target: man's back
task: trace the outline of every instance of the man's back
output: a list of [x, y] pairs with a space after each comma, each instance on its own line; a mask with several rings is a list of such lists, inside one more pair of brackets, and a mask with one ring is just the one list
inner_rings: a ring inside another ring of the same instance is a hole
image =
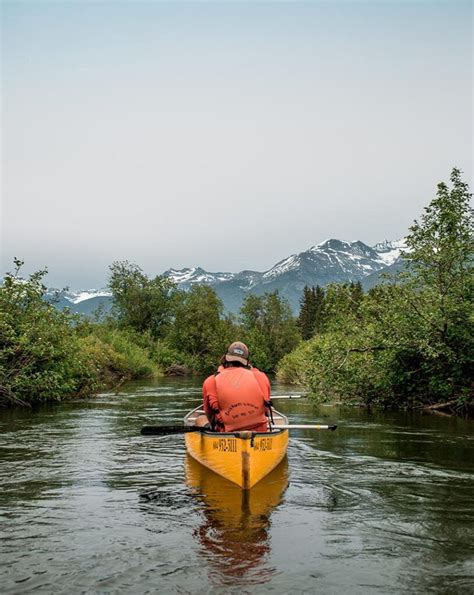
[[208, 416], [214, 416], [219, 431], [234, 431], [244, 429], [261, 432], [268, 429], [265, 404], [270, 398], [270, 385], [267, 376], [257, 369], [240, 366], [231, 366], [223, 369], [215, 375], [208, 377], [203, 385], [203, 400], [204, 410]]

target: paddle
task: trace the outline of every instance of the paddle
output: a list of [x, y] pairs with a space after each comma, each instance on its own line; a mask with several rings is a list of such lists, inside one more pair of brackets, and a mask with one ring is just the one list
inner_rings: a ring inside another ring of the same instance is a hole
[[307, 429], [324, 430], [328, 430], [335, 431], [338, 426], [335, 424], [330, 425], [316, 424], [307, 425], [303, 424], [278, 424], [272, 427], [277, 430], [280, 429], [290, 429], [288, 430], [297, 429]]
[[196, 432], [206, 430], [206, 428], [197, 426], [190, 426], [179, 425], [175, 426], [146, 426], [141, 429], [141, 435], [158, 435], [160, 436], [176, 434], [180, 434], [192, 432]]
[[[209, 428], [193, 426], [176, 425], [178, 426], [146, 426], [141, 429], [141, 435], [155, 435], [162, 436], [166, 435], [179, 434], [209, 430]], [[337, 427], [337, 425], [328, 425], [316, 424], [312, 425], [290, 424], [283, 425], [277, 424], [273, 429], [304, 429], [327, 430], [334, 431]]]
[[271, 398], [272, 402], [274, 400], [291, 399], [294, 399], [307, 398], [307, 395], [301, 394], [297, 394], [293, 395], [272, 395]]

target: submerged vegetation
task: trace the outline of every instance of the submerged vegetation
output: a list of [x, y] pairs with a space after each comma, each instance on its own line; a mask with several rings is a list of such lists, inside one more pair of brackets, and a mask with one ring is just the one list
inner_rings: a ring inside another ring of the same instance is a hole
[[214, 371], [227, 344], [237, 339], [248, 343], [254, 365], [268, 372], [276, 372], [280, 381], [306, 386], [317, 399], [400, 407], [432, 406], [464, 411], [473, 404], [473, 224], [469, 189], [455, 168], [451, 176], [452, 187], [439, 183], [437, 195], [408, 232], [403, 271], [364, 294], [361, 283], [339, 284], [304, 289], [298, 318], [294, 318], [289, 305], [276, 291], [259, 296], [248, 294], [238, 315], [225, 314], [223, 304], [212, 288], [197, 284], [188, 291], [179, 290], [169, 279], [161, 276], [150, 278], [135, 264], [117, 261], [111, 265], [109, 284], [115, 305], [111, 316], [88, 319], [57, 309], [45, 300], [44, 269], [24, 278], [21, 274], [22, 261], [15, 260], [15, 271], [6, 274], [0, 292], [0, 404], [22, 404], [91, 394], [105, 387], [116, 387], [127, 379], [148, 378], [165, 374], [208, 373]]

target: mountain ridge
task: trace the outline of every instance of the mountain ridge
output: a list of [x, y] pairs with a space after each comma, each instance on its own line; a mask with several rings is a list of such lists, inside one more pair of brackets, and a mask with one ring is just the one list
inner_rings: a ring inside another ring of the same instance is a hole
[[[392, 241], [385, 240], [372, 247], [359, 240], [351, 242], [331, 238], [313, 246], [305, 251], [291, 255], [281, 260], [266, 271], [245, 270], [234, 273], [220, 271], [211, 273], [200, 267], [188, 267], [181, 269], [169, 268], [162, 275], [171, 279], [180, 288], [188, 290], [195, 284], [202, 283], [212, 286], [222, 300], [227, 311], [237, 313], [247, 293], [259, 295], [276, 290], [288, 300], [294, 312], [298, 312], [300, 297], [305, 286], [325, 285], [335, 282], [343, 283], [360, 281], [366, 290], [380, 282], [380, 273], [400, 269], [400, 252], [405, 246], [404, 239]], [[105, 289], [97, 290], [63, 291], [57, 293], [61, 307], [67, 306], [73, 311], [89, 314], [88, 307], [100, 303], [107, 312], [111, 307], [111, 293]]]

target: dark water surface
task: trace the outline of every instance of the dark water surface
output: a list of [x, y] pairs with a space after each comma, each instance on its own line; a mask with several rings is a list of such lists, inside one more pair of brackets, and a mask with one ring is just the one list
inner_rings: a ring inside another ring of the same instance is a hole
[[247, 493], [202, 468], [186, 456], [183, 436], [143, 437], [138, 433], [142, 425], [181, 422], [184, 413], [199, 402], [200, 388], [198, 381], [168, 380], [130, 385], [119, 395], [104, 394], [93, 400], [41, 407], [33, 411], [0, 411], [0, 592], [5, 593], [266, 593], [474, 593], [474, 423], [460, 419], [405, 413], [370, 413], [364, 410], [317, 407], [306, 401], [280, 401], [278, 408], [289, 415], [291, 422], [335, 421], [340, 425], [336, 432], [295, 431], [291, 436], [288, 457], [273, 473]]

